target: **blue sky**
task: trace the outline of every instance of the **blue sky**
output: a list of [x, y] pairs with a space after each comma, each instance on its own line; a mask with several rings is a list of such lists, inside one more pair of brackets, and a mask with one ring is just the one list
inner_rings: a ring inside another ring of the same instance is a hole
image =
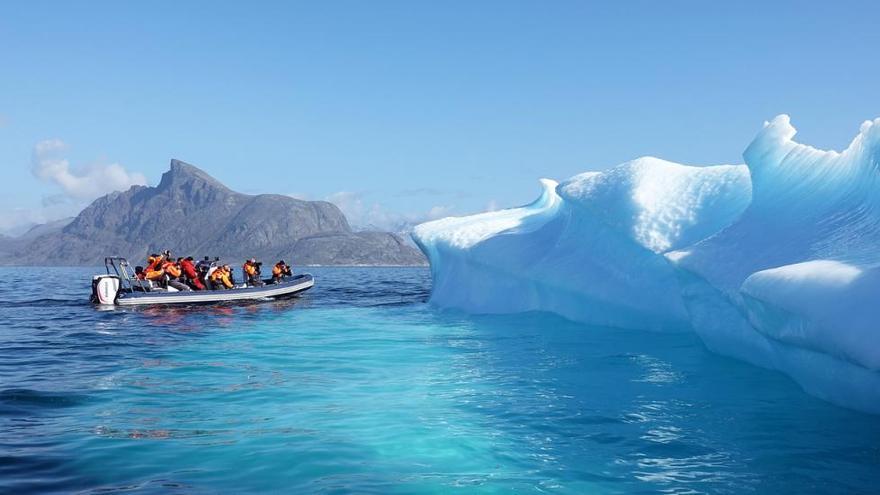
[[[539, 193], [539, 177], [563, 178], [649, 154], [692, 165], [741, 162], [741, 153], [766, 119], [788, 112], [799, 131], [798, 140], [820, 147], [844, 148], [863, 120], [880, 116], [879, 7], [875, 2], [508, 2], [234, 2], [28, 2], [0, 3], [0, 160], [9, 186], [0, 199], [1, 227], [73, 213], [99, 191], [135, 180], [155, 184], [173, 157], [198, 165], [234, 189], [249, 193], [274, 192], [341, 201], [358, 222], [386, 223], [448, 213], [464, 213], [528, 202]], [[51, 172], [62, 159], [70, 169], [66, 183]], [[118, 164], [116, 179], [105, 179], [108, 165]], [[50, 158], [35, 150], [40, 142]], [[34, 171], [35, 161], [48, 167]]]

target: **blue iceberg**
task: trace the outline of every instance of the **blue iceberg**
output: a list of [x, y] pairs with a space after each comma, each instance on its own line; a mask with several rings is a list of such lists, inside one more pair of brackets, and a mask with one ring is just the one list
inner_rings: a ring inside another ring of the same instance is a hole
[[647, 156], [603, 171], [583, 173], [560, 183], [543, 178], [541, 197], [523, 207], [463, 217], [446, 218], [419, 225], [412, 235], [431, 263], [433, 282], [432, 304], [478, 313], [553, 312], [573, 320], [595, 325], [663, 331], [694, 331], [715, 352], [786, 373], [812, 394], [843, 406], [880, 414], [880, 306], [873, 301], [880, 293], [880, 119], [866, 122], [844, 152], [823, 151], [792, 141], [796, 131], [784, 114], [767, 123], [744, 153], [745, 165], [686, 166]]

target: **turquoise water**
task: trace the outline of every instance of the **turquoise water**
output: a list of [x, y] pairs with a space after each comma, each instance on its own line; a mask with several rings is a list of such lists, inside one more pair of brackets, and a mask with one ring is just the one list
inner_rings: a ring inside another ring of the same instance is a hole
[[432, 309], [426, 303], [431, 283], [426, 269], [314, 268], [319, 285], [299, 300], [226, 307], [99, 311], [86, 303], [90, 270], [68, 269], [62, 275], [74, 282], [49, 295], [38, 292], [45, 269], [4, 269], [0, 298], [0, 492], [134, 492], [507, 493], [870, 493], [880, 487], [880, 418], [848, 411], [810, 397], [784, 376], [710, 354], [692, 334], [663, 334], [585, 327], [549, 315], [471, 316]]

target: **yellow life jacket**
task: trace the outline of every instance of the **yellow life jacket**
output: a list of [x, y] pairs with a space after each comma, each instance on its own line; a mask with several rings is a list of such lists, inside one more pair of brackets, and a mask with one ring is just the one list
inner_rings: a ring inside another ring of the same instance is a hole
[[252, 276], [256, 275], [257, 270], [255, 265], [250, 263], [251, 262], [247, 262], [242, 266], [243, 270], [247, 276]]
[[211, 281], [221, 281], [225, 287], [230, 289], [234, 287], [229, 277], [229, 272], [222, 268], [217, 268], [219, 269], [215, 270], [211, 277]]
[[163, 270], [167, 273], [173, 278], [177, 278], [181, 276], [182, 272], [179, 266], [174, 263], [166, 262], [163, 266]]

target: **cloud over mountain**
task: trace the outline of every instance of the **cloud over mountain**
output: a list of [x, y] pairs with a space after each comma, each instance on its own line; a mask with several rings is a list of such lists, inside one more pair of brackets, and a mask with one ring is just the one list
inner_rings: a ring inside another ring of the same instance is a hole
[[140, 173], [127, 171], [121, 164], [113, 163], [104, 165], [95, 164], [72, 170], [69, 160], [63, 156], [68, 147], [61, 139], [54, 138], [41, 141], [34, 146], [31, 163], [31, 168], [33, 175], [43, 181], [58, 185], [66, 195], [78, 200], [92, 200], [105, 194], [115, 191], [127, 190], [133, 185], [146, 185], [146, 177]]
[[[98, 265], [107, 255], [122, 255], [134, 260], [142, 260], [150, 253], [169, 248], [178, 254], [220, 256], [228, 261], [255, 257], [265, 260], [291, 259], [296, 265], [418, 265], [426, 262], [421, 254], [404, 239], [393, 233], [371, 230], [353, 230], [339, 207], [324, 201], [305, 201], [278, 194], [249, 195], [235, 192], [195, 166], [173, 159], [170, 168], [155, 187], [135, 186], [121, 192], [112, 192], [95, 200], [72, 220], [54, 228], [40, 230], [35, 237], [7, 242], [5, 248], [0, 242], [0, 264], [35, 265]], [[66, 162], [59, 164], [46, 159], [40, 172], [66, 178]], [[57, 152], [58, 142], [41, 144], [40, 152]], [[104, 180], [103, 185], [124, 183], [117, 179]], [[89, 188], [71, 189], [83, 194]]]
[[414, 225], [446, 216], [452, 212], [452, 208], [444, 205], [433, 206], [428, 211], [405, 213], [391, 211], [381, 204], [367, 200], [364, 194], [358, 192], [344, 191], [339, 191], [328, 196], [324, 199], [339, 207], [345, 215], [351, 225], [359, 229], [375, 229], [394, 232], [409, 232]]

